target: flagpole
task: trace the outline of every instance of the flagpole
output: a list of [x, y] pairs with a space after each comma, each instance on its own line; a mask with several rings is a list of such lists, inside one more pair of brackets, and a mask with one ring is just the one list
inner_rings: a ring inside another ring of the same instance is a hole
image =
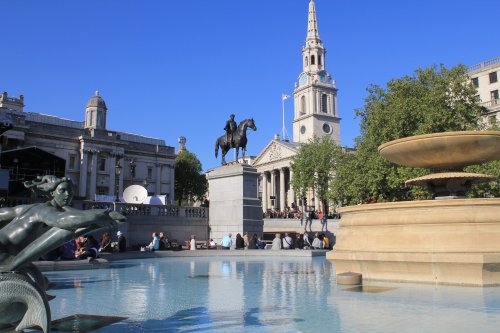
[[282, 140], [286, 140], [286, 133], [285, 126], [284, 113], [285, 115], [284, 108], [284, 102], [285, 98], [283, 96], [282, 99]]

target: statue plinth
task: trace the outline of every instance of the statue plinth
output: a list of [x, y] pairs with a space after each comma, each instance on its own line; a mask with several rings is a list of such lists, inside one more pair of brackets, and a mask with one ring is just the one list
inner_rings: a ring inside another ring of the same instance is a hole
[[263, 232], [263, 222], [261, 202], [258, 197], [258, 174], [256, 169], [246, 164], [233, 164], [219, 167], [208, 172], [207, 177], [209, 185], [210, 209], [209, 221], [210, 235], [218, 244], [226, 234], [231, 233], [233, 240], [238, 232], [242, 235], [247, 232], [249, 237], [254, 233], [261, 236]]

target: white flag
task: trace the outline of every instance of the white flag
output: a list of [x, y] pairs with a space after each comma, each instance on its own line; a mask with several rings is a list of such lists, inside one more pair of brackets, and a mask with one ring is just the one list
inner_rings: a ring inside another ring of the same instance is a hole
[[286, 100], [291, 97], [287, 94], [282, 94], [282, 100]]

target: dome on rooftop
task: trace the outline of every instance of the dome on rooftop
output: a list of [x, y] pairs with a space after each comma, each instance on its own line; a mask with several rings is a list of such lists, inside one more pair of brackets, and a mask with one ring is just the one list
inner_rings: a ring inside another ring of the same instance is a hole
[[98, 107], [103, 108], [107, 110], [107, 108], [105, 102], [99, 94], [99, 93], [100, 92], [96, 91], [95, 95], [89, 100], [86, 106], [87, 108], [90, 107]]

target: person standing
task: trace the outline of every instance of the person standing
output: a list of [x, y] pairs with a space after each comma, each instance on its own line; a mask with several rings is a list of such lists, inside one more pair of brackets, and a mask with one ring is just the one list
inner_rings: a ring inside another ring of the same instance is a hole
[[230, 233], [227, 235], [223, 237], [225, 238], [222, 239], [220, 244], [222, 249], [230, 250], [229, 249], [231, 248], [232, 244], [232, 238], [231, 240], [232, 234]]
[[196, 244], [195, 235], [191, 235], [190, 246], [190, 250], [196, 250]]
[[122, 232], [120, 231], [118, 231], [117, 234], [117, 239], [118, 251], [121, 252], [125, 252], [126, 250], [126, 239]]

